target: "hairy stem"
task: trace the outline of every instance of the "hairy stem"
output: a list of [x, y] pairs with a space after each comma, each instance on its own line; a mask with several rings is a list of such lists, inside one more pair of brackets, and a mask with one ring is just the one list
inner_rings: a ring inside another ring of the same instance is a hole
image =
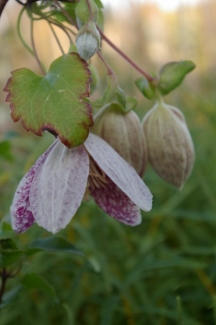
[[97, 54], [100, 59], [103, 63], [107, 70], [108, 75], [111, 76], [113, 76], [116, 80], [116, 76], [113, 70], [104, 58], [101, 52], [99, 51], [98, 50]]

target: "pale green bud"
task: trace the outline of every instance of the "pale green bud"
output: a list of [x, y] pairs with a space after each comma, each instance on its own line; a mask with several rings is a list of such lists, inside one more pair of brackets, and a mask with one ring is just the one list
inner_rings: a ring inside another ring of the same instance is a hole
[[91, 14], [86, 0], [80, 0], [76, 6], [75, 11], [76, 18], [78, 27], [80, 28], [84, 25], [91, 20], [95, 22], [96, 22], [98, 15], [98, 8], [94, 0], [89, 0], [89, 2], [91, 9]]
[[100, 34], [97, 29], [95, 24], [91, 21], [90, 21], [80, 29], [76, 37], [76, 42], [77, 50], [81, 58], [82, 58], [87, 61], [89, 59], [99, 50], [100, 46]]
[[96, 134], [102, 138], [116, 150], [122, 158], [123, 158], [132, 165], [139, 175], [142, 177], [146, 168], [147, 164], [147, 151], [146, 142], [143, 133], [140, 121], [138, 117], [134, 111], [124, 112], [120, 109], [118, 104], [113, 103], [109, 104], [102, 109], [102, 113], [97, 116], [92, 131]]
[[195, 156], [193, 143], [183, 115], [180, 110], [172, 106], [166, 104], [161, 101], [156, 103], [154, 107], [149, 111], [142, 121], [144, 133], [147, 143], [149, 161], [152, 167], [160, 177], [164, 179], [166, 182], [170, 183], [178, 188], [182, 188], [189, 176], [193, 167]]

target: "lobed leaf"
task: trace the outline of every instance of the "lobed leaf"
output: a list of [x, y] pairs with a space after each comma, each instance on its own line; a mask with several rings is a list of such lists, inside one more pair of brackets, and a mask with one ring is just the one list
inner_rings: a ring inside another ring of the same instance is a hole
[[53, 61], [47, 74], [42, 77], [37, 75], [27, 68], [22, 68], [12, 72], [12, 76], [8, 81], [4, 89], [8, 93], [6, 101], [10, 102], [11, 116], [14, 122], [21, 120], [24, 128], [38, 136], [42, 136], [42, 131], [46, 130], [55, 135], [58, 135], [61, 142], [70, 148], [80, 145], [85, 141], [89, 133], [89, 128], [93, 125], [92, 108], [85, 98], [89, 96], [91, 78], [90, 71], [86, 62], [81, 59], [77, 53], [70, 53], [60, 57]]

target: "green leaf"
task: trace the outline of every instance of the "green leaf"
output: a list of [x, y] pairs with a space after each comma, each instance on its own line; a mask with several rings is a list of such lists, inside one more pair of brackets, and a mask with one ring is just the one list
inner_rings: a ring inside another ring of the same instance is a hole
[[0, 303], [0, 309], [2, 309], [15, 302], [18, 297], [20, 292], [22, 288], [22, 287], [19, 283], [18, 285], [9, 291], [6, 292], [3, 296], [2, 303]]
[[101, 1], [102, 0], [94, 0], [94, 1], [99, 9], [103, 9], [103, 5]]
[[10, 224], [6, 222], [2, 221], [0, 225], [0, 240], [5, 239], [7, 239], [15, 236], [15, 232], [12, 229]]
[[136, 80], [135, 83], [138, 88], [145, 97], [151, 100], [155, 98], [155, 89], [149, 82], [146, 78], [140, 78]]
[[62, 306], [65, 310], [67, 316], [68, 322], [68, 324], [74, 324], [74, 314], [70, 304], [68, 303], [63, 303]]
[[[75, 9], [77, 4], [78, 3], [65, 3], [64, 6], [64, 8], [68, 13], [74, 22], [76, 21]], [[66, 16], [66, 22], [67, 20], [70, 24], [70, 22]]]
[[12, 72], [12, 76], [8, 81], [4, 90], [8, 93], [6, 101], [10, 102], [11, 114], [12, 119], [16, 122], [21, 120], [25, 129], [39, 136], [42, 136], [42, 131], [46, 130], [55, 135], [59, 135], [60, 140], [69, 148], [77, 146], [83, 143], [86, 139], [89, 133], [89, 129], [93, 124], [92, 109], [89, 103], [83, 99], [89, 96], [90, 82], [91, 82], [90, 73], [87, 63], [80, 58], [78, 54], [74, 53], [70, 53], [62, 56], [53, 61], [47, 74], [42, 77], [37, 75], [27, 68], [22, 68]]
[[22, 283], [25, 288], [29, 290], [36, 289], [42, 290], [43, 291], [49, 294], [50, 296], [55, 297], [56, 297], [56, 293], [54, 289], [44, 278], [37, 274], [33, 273], [32, 274], [28, 274], [23, 278]]
[[8, 238], [4, 239], [1, 239], [0, 242], [0, 249], [5, 250], [17, 250], [17, 246], [15, 242], [12, 240]]
[[[66, 17], [64, 13], [59, 9], [55, 9], [50, 12], [52, 18], [53, 18], [58, 22], [67, 22], [71, 24], [71, 23], [68, 18], [69, 17]], [[78, 3], [64, 3], [66, 4], [62, 4], [64, 8], [65, 12], [66, 10], [68, 14], [75, 23], [76, 19], [75, 12], [75, 8], [77, 4]]]
[[76, 247], [69, 242], [64, 239], [60, 237], [54, 236], [55, 237], [51, 237], [43, 239], [38, 239], [31, 243], [30, 248], [30, 249], [35, 248], [43, 251], [58, 252], [63, 252], [76, 254], [80, 255], [84, 255], [80, 251], [76, 249]]
[[99, 28], [103, 31], [104, 29], [104, 15], [102, 10], [100, 8], [99, 10], [96, 23]]
[[171, 62], [162, 67], [161, 71], [160, 72], [160, 77], [159, 86], [158, 88], [161, 94], [164, 95], [168, 94], [171, 91], [180, 85], [186, 75], [190, 72], [195, 68], [195, 64], [191, 61], [181, 61], [177, 62]]
[[23, 251], [18, 251], [0, 250], [0, 268], [7, 267], [10, 265], [11, 265], [18, 261], [21, 256], [23, 255]]
[[5, 160], [12, 161], [13, 159], [13, 157], [11, 153], [11, 145], [9, 141], [1, 141], [0, 144], [0, 157], [4, 158]]

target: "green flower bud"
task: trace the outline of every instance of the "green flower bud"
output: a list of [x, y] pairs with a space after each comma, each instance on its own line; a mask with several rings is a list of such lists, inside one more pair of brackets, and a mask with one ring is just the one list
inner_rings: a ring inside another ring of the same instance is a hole
[[79, 30], [76, 37], [76, 42], [77, 50], [81, 58], [82, 58], [87, 61], [89, 59], [99, 50], [100, 46], [100, 35], [96, 27], [95, 23], [94, 23], [90, 21]]
[[113, 103], [107, 105], [102, 109], [102, 113], [97, 116], [95, 120], [94, 126], [92, 131], [97, 135], [101, 137], [117, 151], [121, 157], [131, 164], [140, 176], [142, 177], [146, 168], [147, 164], [147, 151], [146, 142], [143, 133], [140, 121], [138, 117], [134, 111], [124, 112], [120, 108], [118, 104]]
[[80, 0], [78, 4], [76, 5], [75, 12], [77, 23], [79, 29], [84, 25], [91, 20], [95, 22], [96, 22], [98, 15], [98, 8], [94, 0], [89, 0], [89, 2], [91, 9], [91, 14], [86, 0]]
[[161, 101], [156, 103], [154, 107], [149, 111], [142, 122], [143, 126], [144, 134], [146, 138], [148, 151], [148, 156], [150, 164], [157, 174], [167, 182], [181, 189], [189, 176], [193, 167], [195, 156], [193, 143], [188, 129], [186, 123], [184, 116], [181, 111], [174, 107], [166, 104]]

